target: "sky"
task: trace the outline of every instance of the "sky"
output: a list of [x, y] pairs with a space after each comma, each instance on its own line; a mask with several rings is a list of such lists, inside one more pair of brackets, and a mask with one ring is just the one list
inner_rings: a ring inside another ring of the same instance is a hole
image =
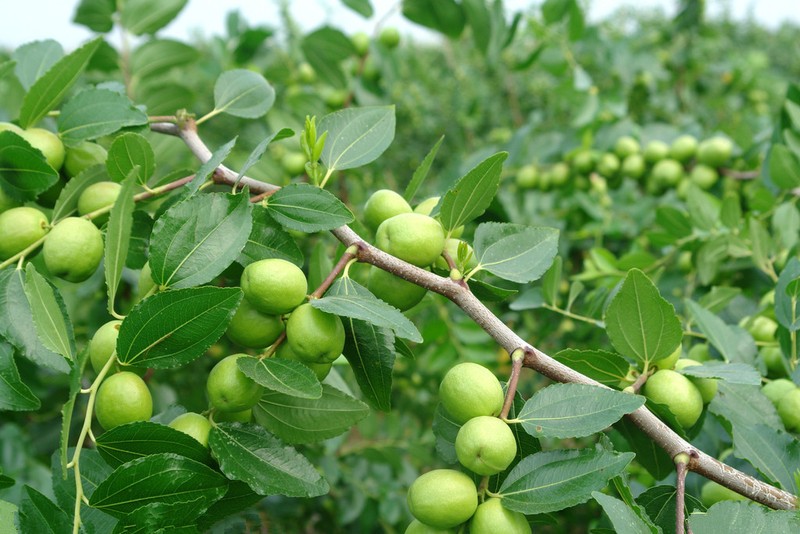
[[[0, 0], [0, 46], [15, 47], [30, 41], [51, 38], [55, 39], [68, 49], [74, 48], [92, 36], [87, 28], [70, 23], [79, 0]], [[183, 12], [159, 35], [186, 40], [198, 32], [206, 36], [224, 34], [225, 15], [230, 10], [239, 9], [253, 27], [260, 24], [277, 26], [277, 0], [190, 0]], [[304, 29], [312, 29], [327, 23], [349, 32], [361, 30], [370, 33], [378, 21], [398, 27], [403, 34], [410, 34], [421, 40], [432, 36], [402, 17], [399, 10], [400, 0], [371, 0], [376, 12], [372, 19], [366, 20], [343, 6], [340, 0], [295, 0], [291, 2], [293, 14]], [[741, 19], [752, 15], [763, 24], [773, 27], [788, 19], [800, 25], [800, 11], [797, 7], [797, 0], [707, 0], [711, 14], [729, 10], [735, 17]], [[644, 9], [661, 9], [670, 14], [674, 13], [677, 0], [588, 0], [590, 20], [598, 20], [606, 17], [621, 6], [633, 6]], [[541, 0], [505, 0], [504, 4], [508, 10], [524, 9], [541, 3]]]

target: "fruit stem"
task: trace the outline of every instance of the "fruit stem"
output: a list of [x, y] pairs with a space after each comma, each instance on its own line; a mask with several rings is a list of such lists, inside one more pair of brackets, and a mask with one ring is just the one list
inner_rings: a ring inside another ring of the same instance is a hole
[[286, 337], [286, 333], [285, 329], [284, 329], [274, 343], [266, 349], [263, 353], [259, 355], [259, 359], [263, 359], [268, 358], [274, 355], [280, 345], [285, 341]]
[[639, 391], [644, 385], [650, 375], [655, 369], [649, 369], [647, 363], [644, 370], [631, 385], [630, 387], [633, 393], [638, 393]]
[[[23, 250], [11, 257], [1, 263], [0, 264], [0, 269], [4, 268], [15, 263], [18, 263], [24, 260], [24, 258], [34, 251], [45, 241], [46, 235], [41, 238], [33, 242], [33, 243]], [[21, 262], [18, 266], [18, 268], [21, 268]]]
[[356, 259], [358, 248], [355, 246], [350, 246], [345, 251], [331, 271], [322, 282], [309, 297], [311, 299], [316, 299], [321, 298], [326, 291], [327, 291], [334, 281], [350, 262]]
[[676, 528], [675, 530], [676, 534], [684, 534], [685, 530], [685, 480], [688, 469], [688, 465], [690, 458], [688, 453], [679, 453], [673, 459], [676, 466], [677, 479], [676, 482]]
[[512, 407], [516, 392], [519, 377], [523, 363], [525, 353], [524, 349], [518, 348], [511, 354], [512, 364], [511, 374], [507, 384], [507, 390], [503, 406], [499, 416], [501, 419], [506, 420]]
[[333, 173], [335, 169], [333, 167], [328, 169], [324, 177], [319, 186], [323, 190], [325, 186], [330, 177]]
[[564, 316], [572, 319], [581, 321], [601, 328], [605, 328], [604, 322], [593, 318], [573, 313], [573, 312], [563, 309], [557, 306], [544, 303], [542, 307], [549, 310], [560, 314]]

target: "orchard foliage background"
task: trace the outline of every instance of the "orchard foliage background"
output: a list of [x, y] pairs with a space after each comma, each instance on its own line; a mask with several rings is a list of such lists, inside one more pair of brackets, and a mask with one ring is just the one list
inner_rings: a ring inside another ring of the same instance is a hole
[[[402, 532], [410, 522], [405, 492], [421, 471], [454, 465], [454, 426], [438, 405], [438, 386], [446, 370], [461, 360], [482, 363], [504, 381], [513, 374], [509, 352], [521, 348], [526, 359], [517, 384], [518, 494], [507, 506], [525, 513], [537, 532], [673, 532], [683, 478], [670, 456], [686, 451], [690, 468], [776, 508], [794, 508], [800, 467], [799, 420], [780, 415], [759, 386], [786, 377], [799, 384], [798, 341], [800, 94], [797, 26], [764, 29], [753, 23], [706, 19], [702, 0], [681, 0], [676, 18], [629, 11], [595, 25], [587, 23], [581, 1], [551, 0], [521, 13], [506, 13], [500, 0], [403, 1], [401, 15], [440, 34], [436, 44], [377, 38], [392, 19], [382, 20], [368, 37], [332, 25], [305, 32], [287, 14], [267, 28], [229, 14], [226, 35], [186, 43], [158, 37], [187, 2], [179, 0], [82, 0], [73, 19], [99, 34], [74, 52], [47, 40], [0, 52], [0, 120], [55, 131], [68, 146], [92, 139], [110, 151], [107, 166], [92, 167], [68, 182], [17, 134], [0, 133], [0, 185], [6, 205], [39, 205], [53, 221], [74, 211], [79, 190], [102, 178], [120, 182], [122, 191], [105, 226], [105, 263], [85, 283], [70, 283], [53, 277], [37, 252], [2, 263], [0, 274], [0, 530], [71, 532], [76, 498], [73, 456], [80, 437], [82, 490], [94, 508], [78, 503], [84, 532], [225, 531], [320, 532]], [[242, 295], [237, 289], [243, 266], [258, 259], [279, 256], [305, 268], [310, 292], [331, 282], [326, 277], [347, 253], [359, 258], [314, 306], [349, 319], [350, 344], [322, 387], [313, 379], [272, 386], [250, 426], [222, 422], [212, 433], [210, 452], [165, 427], [142, 423], [88, 436], [84, 420], [94, 372], [86, 365], [88, 340], [114, 315], [127, 316], [116, 352], [121, 363], [142, 365], [154, 402], [154, 422], [166, 424], [182, 411], [207, 411], [206, 375], [221, 357], [245, 351], [221, 335]], [[404, 316], [359, 292], [375, 262], [466, 304], [447, 280], [437, 281], [365, 249], [344, 249], [352, 234], [328, 233], [346, 223], [371, 244], [375, 236], [363, 223], [363, 206], [372, 191], [390, 188], [414, 201], [445, 194], [438, 214], [448, 232], [466, 222], [464, 236], [482, 266], [471, 274], [464, 246], [450, 258], [473, 292], [510, 330], [504, 331], [472, 306], [473, 318], [433, 290]], [[684, 429], [663, 405], [647, 403], [674, 431], [621, 418], [644, 402], [643, 397], [590, 389], [545, 389], [561, 372], [530, 347], [502, 345], [512, 332], [560, 362], [612, 388], [638, 390], [655, 361], [681, 346], [682, 354], [707, 361], [686, 375], [719, 379], [717, 393], [693, 427]], [[670, 143], [683, 134], [730, 139], [733, 153], [718, 166], [719, 180], [695, 180], [690, 157], [675, 177], [657, 178], [649, 162], [638, 180], [607, 158], [621, 137]], [[693, 532], [796, 531], [797, 515], [746, 502], [701, 502], [702, 475], [686, 475], [686, 510]], [[198, 325], [199, 351], [145, 326], [190, 317]], [[168, 495], [169, 480], [142, 478], [144, 466], [154, 471], [178, 470], [199, 489], [189, 499]], [[182, 224], [211, 237], [213, 255], [193, 257]], [[753, 478], [726, 474], [682, 445], [681, 439]], [[142, 291], [140, 272], [148, 258], [160, 267], [153, 279], [167, 291]], [[378, 332], [364, 359], [354, 358], [353, 331]], [[137, 344], [136, 332], [162, 348], [158, 360]], [[369, 0], [342, 2], [365, 17], [373, 14]], [[281, 461], [249, 460], [248, 450], [271, 450]], [[607, 421], [589, 413], [602, 399], [614, 414]], [[262, 183], [285, 187], [259, 205], [246, 200], [273, 190]], [[556, 489], [549, 492], [535, 477], [550, 468]], [[541, 422], [558, 414], [574, 421], [553, 429]], [[505, 473], [490, 480], [488, 489], [503, 495]], [[285, 479], [269, 469], [282, 461], [291, 467]], [[509, 240], [512, 236], [525, 253], [517, 263]], [[182, 236], [177, 250], [164, 245], [171, 234]], [[784, 490], [767, 495], [755, 479]], [[559, 402], [570, 404], [567, 413], [546, 411]], [[149, 436], [138, 449], [130, 444], [136, 433]], [[114, 498], [119, 490], [142, 507]], [[466, 198], [465, 185], [484, 199]], [[308, 418], [312, 405], [325, 415]], [[247, 472], [268, 473], [254, 482]]]

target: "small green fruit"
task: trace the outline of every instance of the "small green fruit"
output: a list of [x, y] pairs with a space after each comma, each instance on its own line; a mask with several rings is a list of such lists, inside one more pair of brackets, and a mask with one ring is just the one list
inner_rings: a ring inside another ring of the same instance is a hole
[[59, 137], [55, 134], [45, 129], [39, 128], [31, 128], [23, 131], [20, 135], [32, 146], [42, 152], [49, 165], [56, 170], [60, 170], [65, 158], [65, 148]]
[[526, 518], [522, 513], [510, 510], [502, 506], [502, 502], [500, 498], [491, 497], [478, 506], [473, 516], [470, 521], [470, 534], [531, 534], [532, 530]]
[[669, 145], [662, 141], [655, 140], [649, 142], [645, 147], [643, 151], [643, 155], [646, 161], [651, 164], [654, 164], [668, 157], [669, 153]]
[[[436, 196], [425, 199], [414, 208], [412, 212], [430, 216], [433, 210], [439, 202], [441, 197]], [[463, 234], [464, 226], [462, 225], [455, 229], [450, 233], [450, 237], [459, 238]]]
[[493, 373], [483, 366], [469, 362], [465, 362], [452, 367], [445, 375], [440, 385], [439, 391], [440, 399], [445, 409], [457, 423], [462, 424], [475, 417], [482, 416], [495, 416], [500, 413], [504, 400], [503, 388]]
[[55, 225], [45, 240], [43, 248], [43, 255], [46, 267], [54, 275], [71, 282], [80, 282], [89, 278], [97, 269], [104, 253], [102, 233], [92, 222], [84, 218], [70, 217], [64, 219]]
[[717, 171], [713, 168], [702, 164], [697, 164], [692, 170], [689, 176], [690, 181], [702, 189], [707, 190], [712, 188], [717, 182], [719, 178]]
[[747, 329], [751, 334], [756, 342], [774, 342], [776, 338], [775, 336], [778, 326], [777, 322], [765, 316], [757, 316], [751, 321], [747, 327]]
[[130, 372], [120, 372], [106, 378], [99, 387], [96, 397], [95, 413], [98, 421], [105, 430], [109, 430], [123, 424], [138, 421], [148, 421], [152, 415], [152, 396], [144, 381], [137, 374]]
[[623, 136], [617, 140], [614, 147], [614, 151], [619, 158], [623, 159], [631, 155], [639, 153], [641, 147], [639, 142], [631, 136]]
[[252, 408], [259, 400], [263, 391], [262, 387], [239, 370], [237, 363], [239, 357], [249, 357], [244, 354], [235, 354], [222, 359], [213, 367], [208, 376], [206, 388], [211, 405], [220, 412], [236, 412]]
[[[443, 252], [447, 252], [457, 265], [459, 265], [459, 254], [458, 252], [460, 247], [466, 246], [468, 259], [465, 266], [465, 270], [469, 270], [477, 266], [477, 260], [473, 248], [467, 243], [459, 239], [449, 238], [445, 242], [445, 246]], [[449, 266], [443, 256], [440, 256], [435, 263], [435, 267], [444, 270], [449, 270]]]
[[681, 355], [682, 351], [681, 345], [678, 345], [676, 349], [669, 355], [661, 359], [650, 362], [650, 367], [654, 367], [658, 369], [673, 369], [676, 363], [679, 359]]
[[390, 305], [402, 311], [408, 310], [417, 304], [423, 299], [427, 292], [425, 288], [405, 280], [379, 268], [371, 267], [369, 277], [368, 288], [373, 294]]
[[759, 354], [767, 369], [769, 376], [781, 377], [782, 376], [787, 376], [788, 372], [780, 347], [776, 346], [766, 346], [759, 349]]
[[232, 318], [226, 331], [227, 337], [236, 344], [249, 348], [261, 348], [266, 347], [274, 343], [285, 328], [279, 316], [260, 313], [247, 299], [242, 299], [238, 309]]
[[684, 428], [691, 428], [697, 421], [702, 413], [703, 407], [703, 399], [695, 385], [686, 377], [672, 370], [660, 370], [649, 377], [643, 389], [643, 394], [649, 399], [656, 403], [665, 405], [675, 417], [679, 424]]
[[404, 213], [390, 218], [381, 223], [376, 232], [376, 246], [380, 249], [403, 260], [420, 267], [424, 267], [434, 263], [441, 254], [444, 248], [445, 240], [444, 230], [438, 221], [428, 216], [415, 213]]
[[331, 363], [341, 355], [345, 341], [345, 333], [343, 323], [338, 316], [324, 312], [315, 308], [309, 303], [305, 303], [294, 310], [287, 321], [286, 330], [287, 343], [300, 360], [311, 363]]
[[29, 207], [14, 207], [0, 214], [0, 260], [5, 260], [15, 255], [43, 237], [47, 234], [48, 220], [46, 215], [37, 209]]
[[644, 158], [641, 154], [631, 154], [624, 159], [621, 169], [623, 176], [629, 177], [634, 179], [638, 179], [642, 177], [646, 170], [646, 164]]
[[415, 519], [409, 525], [406, 529], [404, 534], [456, 534], [456, 530], [451, 528], [443, 529], [438, 528], [427, 525]]
[[570, 171], [569, 166], [563, 162], [559, 162], [550, 167], [549, 173], [551, 186], [557, 187], [565, 184], [569, 181]]
[[701, 344], [696, 344], [691, 347], [687, 355], [689, 359], [701, 362], [707, 361], [711, 359], [709, 345], [706, 343], [699, 343]]
[[719, 168], [728, 162], [732, 155], [733, 149], [733, 144], [729, 139], [721, 137], [715, 137], [701, 142], [698, 147], [696, 156], [698, 163], [706, 165], [713, 168]]
[[620, 160], [614, 153], [605, 153], [600, 158], [597, 165], [597, 172], [601, 175], [607, 178], [615, 177], [620, 168]]
[[493, 475], [505, 470], [511, 463], [517, 454], [517, 444], [513, 433], [508, 424], [496, 417], [488, 416], [478, 416], [469, 420], [460, 428], [455, 441], [456, 453], [459, 461], [463, 466], [480, 475]]
[[594, 170], [597, 157], [594, 151], [591, 150], [581, 149], [572, 156], [572, 164], [576, 172], [580, 174], [588, 174]]
[[399, 45], [401, 37], [399, 32], [397, 28], [391, 27], [386, 27], [379, 33], [378, 40], [380, 44], [389, 49], [394, 49]]
[[89, 343], [88, 348], [90, 360], [95, 373], [99, 373], [106, 364], [116, 349], [116, 344], [120, 326], [123, 322], [119, 320], [113, 320], [106, 323], [97, 330]]
[[208, 439], [211, 428], [211, 424], [207, 418], [197, 413], [191, 412], [187, 412], [177, 417], [170, 422], [168, 426], [187, 434], [192, 437], [205, 447], [208, 448]]
[[396, 215], [407, 213], [412, 213], [412, 208], [404, 198], [394, 191], [386, 189], [382, 189], [373, 193], [366, 202], [364, 210], [364, 224], [374, 231], [386, 220]]
[[285, 171], [291, 176], [298, 176], [305, 173], [305, 166], [307, 159], [303, 153], [297, 152], [286, 152], [281, 159], [281, 164]]
[[778, 414], [783, 422], [787, 430], [795, 432], [800, 431], [800, 389], [795, 388], [784, 395], [778, 403]]
[[721, 501], [729, 500], [736, 501], [746, 500], [746, 498], [730, 489], [723, 486], [713, 481], [708, 481], [701, 487], [701, 501], [704, 506], [708, 508]]
[[[78, 213], [81, 215], [86, 215], [94, 211], [114, 204], [120, 193], [121, 189], [121, 185], [115, 182], [107, 181], [103, 181], [88, 186], [81, 194], [78, 200]], [[91, 220], [96, 226], [101, 226], [109, 219], [109, 212]]]
[[363, 56], [368, 52], [370, 43], [370, 36], [363, 32], [356, 32], [350, 38], [358, 56]]
[[[704, 404], [708, 404], [713, 399], [717, 392], [718, 388], [718, 383], [717, 379], [709, 378], [703, 378], [688, 376], [689, 380], [696, 386], [701, 395]], [[679, 359], [676, 363], [674, 369], [679, 370], [694, 366], [702, 365], [702, 363], [687, 358], [685, 359]]]
[[698, 141], [694, 136], [686, 134], [678, 137], [670, 144], [669, 157], [683, 163], [685, 163], [695, 156], [698, 145]]
[[465, 522], [474, 514], [478, 503], [476, 486], [470, 477], [459, 471], [448, 469], [438, 469], [427, 472], [416, 479], [409, 488], [407, 495], [407, 504], [412, 515], [418, 520], [424, 524], [438, 528], [451, 528]]
[[297, 75], [299, 82], [305, 84], [310, 84], [316, 82], [316, 73], [313, 67], [307, 62], [303, 62], [298, 66]]
[[777, 407], [780, 402], [786, 394], [797, 389], [797, 385], [789, 379], [782, 378], [780, 379], [773, 380], [764, 385], [761, 389], [762, 393]]
[[684, 175], [683, 167], [678, 161], [671, 159], [662, 159], [655, 164], [651, 172], [653, 178], [656, 183], [665, 186], [675, 186], [680, 182]]
[[530, 164], [522, 167], [518, 170], [516, 177], [516, 183], [520, 188], [529, 189], [536, 187], [538, 180], [538, 168], [534, 165]]
[[329, 374], [333, 364], [329, 362], [323, 363], [316, 363], [305, 361], [296, 354], [291, 348], [288, 342], [284, 342], [277, 348], [276, 357], [300, 362], [311, 369], [314, 373], [319, 381], [322, 382], [327, 376]]
[[254, 262], [245, 267], [241, 279], [241, 285], [245, 298], [260, 312], [271, 315], [279, 315], [287, 313], [297, 307], [305, 300], [308, 289], [305, 274], [295, 265], [283, 259], [272, 258]]
[[74, 177], [90, 167], [97, 165], [105, 165], [108, 155], [106, 149], [96, 143], [85, 141], [72, 148], [67, 147], [64, 163], [64, 170], [69, 177]]
[[10, 209], [20, 206], [20, 202], [16, 200], [11, 197], [0, 187], [0, 215]]
[[0, 132], [6, 131], [10, 131], [22, 137], [23, 129], [16, 125], [12, 123], [6, 122], [0, 122]]

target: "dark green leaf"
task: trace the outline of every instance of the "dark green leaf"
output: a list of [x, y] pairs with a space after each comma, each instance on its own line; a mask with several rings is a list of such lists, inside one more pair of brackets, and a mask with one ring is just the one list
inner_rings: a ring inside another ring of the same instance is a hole
[[539, 391], [525, 403], [517, 418], [528, 433], [535, 437], [571, 438], [588, 436], [601, 431], [643, 405], [645, 401], [643, 397], [595, 386], [579, 384], [553, 384]]
[[705, 513], [695, 513], [690, 516], [689, 524], [693, 534], [760, 533], [796, 532], [800, 530], [800, 519], [794, 511], [774, 510], [769, 510], [754, 502], [744, 502], [722, 501], [713, 506]]
[[253, 412], [257, 422], [278, 437], [290, 443], [307, 443], [319, 441], [341, 434], [369, 414], [369, 407], [362, 402], [327, 384], [322, 384], [323, 392], [319, 399], [304, 399], [266, 390]]
[[25, 291], [31, 311], [36, 330], [44, 346], [70, 360], [74, 359], [76, 350], [73, 329], [63, 300], [59, 292], [47, 279], [37, 272], [33, 263], [28, 263], [26, 269]]
[[42, 533], [67, 534], [72, 531], [72, 523], [64, 511], [44, 495], [29, 486], [25, 486], [26, 497], [21, 501], [19, 509], [19, 525], [22, 533]]
[[734, 436], [738, 427], [752, 427], [759, 424], [764, 424], [776, 429], [784, 429], [783, 425], [772, 402], [761, 392], [759, 386], [753, 386], [719, 382], [718, 387], [718, 393], [709, 405], [709, 411], [727, 420], [732, 425]]
[[209, 437], [209, 444], [220, 465], [220, 469], [231, 479], [240, 480], [248, 484], [252, 490], [261, 495], [283, 495], [291, 497], [313, 497], [325, 494], [330, 490], [328, 483], [306, 459], [293, 448], [285, 445], [258, 425], [243, 425], [239, 423], [222, 423], [213, 428]]
[[254, 119], [265, 115], [272, 106], [275, 100], [275, 92], [273, 88], [261, 74], [245, 69], [237, 69], [222, 73], [217, 80], [214, 89], [215, 112], [222, 112], [239, 117]]
[[369, 18], [373, 16], [374, 11], [371, 4], [369, 0], [342, 0], [343, 4], [364, 17], [365, 18]]
[[692, 232], [691, 222], [685, 212], [668, 205], [657, 207], [656, 214], [656, 222], [665, 230], [674, 237], [679, 239], [689, 236]]
[[[456, 182], [443, 197], [439, 206], [439, 218], [448, 235], [455, 229], [483, 214], [490, 205], [498, 190], [503, 163], [508, 156], [508, 152], [500, 152], [489, 157], [481, 162]], [[476, 253], [478, 239], [476, 231]], [[478, 257], [482, 256], [478, 252]]]
[[148, 214], [143, 210], [135, 210], [133, 213], [133, 223], [129, 246], [128, 256], [126, 260], [126, 267], [137, 270], [142, 268], [148, 259], [149, 245], [149, 241], [154, 223]]
[[800, 469], [800, 442], [790, 434], [770, 426], [761, 424], [749, 425], [738, 424], [733, 426], [733, 443], [735, 456], [748, 461], [766, 477], [790, 493], [796, 494], [798, 489], [795, 475]]
[[571, 0], [546, 0], [542, 5], [542, 14], [546, 23], [551, 25], [563, 19], [569, 11]]
[[794, 204], [790, 202], [784, 202], [777, 207], [772, 217], [772, 226], [779, 242], [784, 248], [789, 249], [793, 247], [797, 244], [800, 234], [800, 212]]
[[468, 283], [470, 289], [479, 300], [486, 302], [501, 302], [517, 294], [519, 290], [499, 287], [486, 282], [477, 278], [471, 278]]
[[154, 454], [169, 453], [188, 458], [201, 463], [211, 465], [211, 458], [208, 449], [191, 436], [185, 433], [165, 425], [146, 421], [120, 425], [100, 435], [96, 441], [97, 450], [103, 458], [111, 467], [116, 468], [130, 461]]
[[150, 264], [153, 279], [157, 284], [177, 288], [186, 288], [210, 282], [234, 261], [244, 247], [251, 232], [252, 222], [251, 214], [252, 206], [246, 194], [210, 193], [191, 197], [173, 206], [155, 222], [150, 243]]
[[[57, 504], [66, 512], [71, 521], [74, 515], [76, 488], [74, 469], [64, 470], [62, 475], [60, 464], [59, 453], [55, 452], [51, 459], [52, 485]], [[80, 471], [83, 493], [89, 499], [97, 486], [110, 475], [113, 469], [105, 463], [96, 450], [85, 448], [81, 451], [80, 462]], [[89, 534], [100, 534], [112, 532], [117, 520], [105, 513], [82, 503], [80, 512], [81, 516], [82, 532]], [[74, 454], [74, 448], [64, 448], [64, 456]]]
[[787, 289], [792, 282], [800, 277], [800, 261], [795, 257], [791, 257], [781, 273], [775, 288], [775, 313], [777, 321], [791, 332], [800, 329], [800, 298], [794, 297], [794, 304], [792, 296], [788, 294]]
[[631, 269], [628, 273], [619, 291], [609, 305], [605, 314], [606, 331], [613, 345], [621, 355], [637, 359], [646, 366], [653, 361], [661, 359], [671, 354], [681, 342], [683, 330], [673, 306], [661, 296], [657, 288], [643, 272], [637, 269]]
[[539, 452], [523, 459], [508, 475], [502, 485], [499, 492], [505, 507], [526, 514], [536, 514], [556, 511], [585, 502], [592, 497], [592, 492], [603, 488], [611, 478], [621, 473], [634, 457], [633, 453], [619, 453], [598, 449], [585, 449], [581, 450], [563, 450]]
[[487, 54], [489, 45], [492, 37], [492, 19], [485, 0], [462, 0], [462, 6], [467, 19], [472, 30], [472, 35], [477, 48], [485, 55]]
[[139, 174], [139, 166], [133, 168], [123, 182], [117, 198], [111, 210], [106, 232], [104, 258], [105, 279], [107, 284], [108, 308], [109, 314], [114, 315], [114, 306], [116, 295], [128, 254], [133, 222], [133, 213], [135, 205], [133, 196], [135, 183]]
[[24, 139], [12, 131], [7, 130], [0, 133], [0, 186], [10, 197], [21, 200], [33, 200], [39, 194], [47, 190], [58, 181], [58, 173], [48, 164], [39, 150], [34, 148]]
[[249, 169], [259, 161], [268, 146], [271, 142], [293, 137], [296, 133], [292, 130], [287, 128], [282, 128], [267, 137], [258, 144], [252, 151], [245, 162], [241, 167], [238, 174], [236, 184], [244, 176]]
[[291, 396], [312, 399], [319, 399], [322, 394], [322, 388], [314, 373], [308, 366], [296, 361], [280, 358], [266, 358], [262, 359], [251, 357], [243, 357], [236, 360], [240, 371], [260, 385], [268, 389]]
[[779, 144], [773, 144], [769, 152], [768, 165], [770, 178], [775, 185], [782, 189], [791, 189], [800, 186], [800, 171], [798, 171], [800, 164], [797, 159], [792, 153], [787, 146]]
[[178, 41], [165, 39], [154, 39], [143, 44], [133, 51], [130, 61], [130, 71], [135, 79], [141, 80], [163, 74], [175, 68], [184, 67], [191, 64], [200, 57], [199, 50], [187, 44]]
[[170, 23], [180, 12], [189, 0], [126, 0], [121, 5], [121, 25], [135, 35], [152, 34]]
[[431, 29], [438, 31], [451, 38], [456, 38], [462, 33], [466, 22], [465, 15], [461, 6], [453, 0], [438, 0], [434, 3], [427, 0], [402, 0], [402, 14], [411, 21]]
[[138, 167], [138, 171], [136, 181], [140, 184], [146, 183], [153, 174], [155, 167], [155, 157], [152, 147], [145, 137], [136, 133], [128, 132], [115, 138], [109, 150], [106, 164], [109, 176], [116, 182], [122, 182], [129, 173]]
[[309, 233], [333, 229], [352, 222], [354, 217], [351, 211], [337, 198], [329, 192], [309, 184], [298, 183], [285, 186], [267, 199], [267, 211], [272, 218], [284, 227], [293, 230]]
[[200, 287], [160, 292], [146, 299], [136, 306], [122, 323], [117, 342], [117, 354], [120, 362], [129, 365], [151, 367], [159, 369], [178, 367], [195, 359], [222, 336], [241, 300], [243, 294], [239, 288]]
[[113, 16], [116, 11], [116, 0], [81, 0], [76, 10], [73, 20], [74, 23], [83, 25], [96, 32], [105, 33], [110, 31], [113, 27], [114, 22]]
[[618, 387], [621, 381], [625, 379], [630, 368], [630, 364], [620, 355], [600, 349], [587, 350], [571, 349], [565, 349], [554, 355], [554, 359], [587, 376], [609, 387]]
[[58, 125], [60, 136], [66, 144], [73, 145], [88, 139], [93, 139], [116, 132], [122, 128], [147, 124], [148, 120], [147, 115], [141, 110], [135, 107], [128, 97], [115, 91], [104, 89], [85, 89], [69, 100], [64, 104], [58, 117]]
[[12, 55], [12, 59], [16, 62], [15, 69], [15, 73], [22, 86], [27, 90], [59, 60], [63, 57], [64, 53], [62, 46], [56, 41], [49, 39], [46, 40], [36, 41], [22, 45], [15, 50]]
[[557, 303], [559, 288], [561, 281], [563, 261], [560, 256], [556, 256], [551, 266], [546, 272], [542, 278], [542, 292], [546, 303], [555, 306]]
[[0, 340], [0, 411], [23, 411], [38, 410], [41, 405], [40, 401], [26, 385], [22, 382], [14, 360], [14, 351], [12, 346], [4, 340]]
[[662, 449], [648, 436], [632, 423], [626, 419], [623, 419], [614, 426], [623, 436], [632, 450], [636, 455], [636, 460], [657, 480], [661, 480], [674, 473], [674, 464], [670, 456]]
[[217, 472], [202, 463], [174, 454], [165, 453], [147, 456], [124, 464], [118, 468], [94, 490], [89, 504], [115, 517], [121, 518], [143, 506], [158, 502], [169, 503], [195, 501], [201, 502], [207, 506], [222, 497], [227, 489], [227, 481]]
[[251, 263], [264, 259], [275, 258], [283, 259], [301, 267], [305, 264], [303, 254], [290, 234], [284, 230], [274, 219], [270, 217], [267, 210], [260, 206], [253, 206], [252, 229], [245, 246], [236, 261], [245, 267]]
[[201, 164], [190, 184], [186, 185], [187, 189], [193, 193], [197, 191], [223, 162], [228, 156], [236, 143], [237, 138], [233, 138], [213, 152], [208, 160]]
[[51, 222], [55, 223], [64, 218], [73, 214], [77, 209], [77, 203], [80, 196], [85, 189], [91, 185], [99, 182], [109, 180], [105, 168], [101, 165], [95, 165], [86, 169], [77, 176], [70, 179], [66, 184], [59, 195], [52, 213]]
[[[340, 64], [343, 60], [357, 53], [350, 39], [339, 30], [331, 27], [324, 27], [305, 35], [301, 43], [302, 52], [308, 62], [319, 75], [320, 79], [339, 89], [345, 88], [347, 84], [347, 78]], [[323, 131], [318, 128], [320, 135]]]
[[750, 385], [761, 385], [761, 377], [757, 370], [751, 365], [740, 363], [727, 363], [716, 361], [710, 361], [702, 364], [702, 365], [683, 368], [679, 372], [688, 376], [702, 378], [714, 378], [723, 380], [732, 383]]
[[205, 495], [187, 501], [165, 502], [154, 502], [140, 507], [121, 519], [113, 534], [121, 533], [131, 534], [200, 534], [194, 524], [198, 517], [204, 514], [212, 503]]
[[327, 134], [321, 158], [322, 162], [331, 170], [344, 170], [363, 166], [375, 160], [390, 146], [395, 134], [395, 106], [380, 106], [376, 107], [348, 108], [323, 116], [317, 127], [318, 135]]
[[198, 526], [202, 531], [206, 531], [211, 525], [233, 514], [251, 507], [264, 498], [252, 491], [248, 485], [242, 482], [235, 480], [231, 480], [228, 485], [228, 489], [223, 498], [211, 505], [202, 517], [198, 519]]
[[734, 328], [726, 324], [716, 315], [703, 308], [688, 298], [685, 303], [687, 309], [697, 324], [701, 332], [705, 334], [709, 341], [720, 353], [727, 362], [752, 363], [756, 354], [756, 348], [751, 337], [742, 331], [744, 335], [740, 337]]
[[78, 79], [102, 41], [102, 37], [97, 37], [61, 59], [56, 63], [42, 76], [35, 82], [23, 99], [19, 120], [21, 127], [26, 128], [33, 126], [50, 111], [56, 107]]
[[[675, 528], [676, 514], [676, 503], [677, 491], [674, 486], [660, 485], [648, 489], [637, 497], [637, 502], [646, 512], [655, 525], [660, 526], [663, 532], [670, 532]], [[695, 510], [704, 510], [703, 506], [699, 500], [687, 493], [684, 495], [685, 513], [686, 519]]]
[[553, 228], [539, 227], [531, 227], [508, 223], [481, 223], [475, 231], [474, 247], [479, 269], [485, 270], [504, 279], [520, 283], [534, 281], [543, 275], [550, 267], [557, 252], [559, 231]]
[[715, 286], [699, 300], [699, 304], [704, 308], [713, 313], [718, 313], [725, 309], [742, 291], [741, 288], [735, 287]]
[[649, 525], [636, 514], [633, 509], [617, 498], [594, 491], [591, 496], [599, 503], [610, 520], [614, 528], [614, 532], [618, 534], [655, 534], [659, 531], [653, 526]]

